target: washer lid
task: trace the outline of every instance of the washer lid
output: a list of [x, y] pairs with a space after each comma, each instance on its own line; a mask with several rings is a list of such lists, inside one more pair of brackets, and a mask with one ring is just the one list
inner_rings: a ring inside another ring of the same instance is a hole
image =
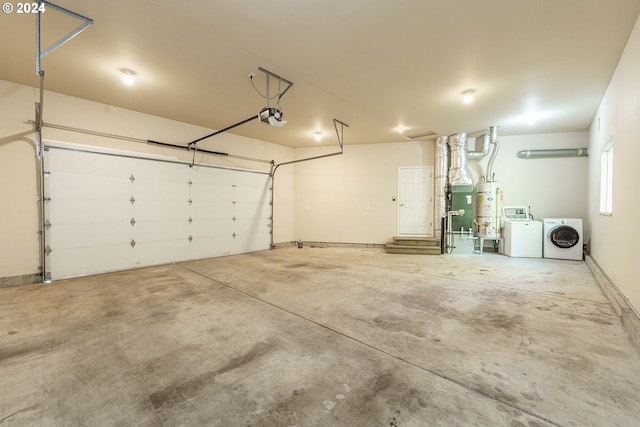
[[549, 239], [556, 247], [566, 249], [571, 248], [577, 245], [580, 239], [580, 236], [578, 232], [575, 228], [565, 225], [553, 228], [549, 233]]

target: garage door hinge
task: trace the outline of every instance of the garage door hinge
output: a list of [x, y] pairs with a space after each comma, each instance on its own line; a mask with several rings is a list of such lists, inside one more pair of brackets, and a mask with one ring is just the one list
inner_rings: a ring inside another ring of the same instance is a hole
[[136, 222], [134, 218], [132, 216], [130, 223], [132, 227], [134, 226]]
[[44, 254], [48, 256], [52, 251], [52, 250], [49, 245], [46, 245], [45, 249], [44, 250]]
[[190, 206], [193, 202], [191, 198], [190, 199], [189, 197], [188, 203]]
[[50, 170], [46, 169], [43, 172], [44, 177], [47, 178], [49, 177], [51, 173]]
[[131, 247], [134, 248], [136, 244], [135, 240], [133, 238], [130, 243]]
[[[51, 200], [51, 199], [48, 194], [45, 194], [44, 198], [45, 203], [49, 203]], [[44, 199], [41, 196], [37, 196], [37, 201], [41, 201]]]
[[129, 179], [130, 179], [130, 180], [132, 184], [135, 180], [135, 176], [132, 174]]
[[189, 217], [188, 222], [191, 224], [193, 221], [192, 217]]
[[44, 224], [45, 229], [48, 230], [50, 229], [52, 225], [48, 219], [47, 219]]
[[133, 205], [135, 202], [136, 201], [134, 197], [132, 196], [129, 201], [131, 201], [129, 202]]
[[193, 183], [191, 179], [188, 181], [188, 184], [190, 187]]
[[233, 238], [235, 238], [237, 236], [235, 232], [233, 234]]
[[190, 243], [192, 242], [193, 238], [190, 234], [188, 239]]
[[234, 222], [238, 219], [236, 217], [235, 215], [232, 219]]

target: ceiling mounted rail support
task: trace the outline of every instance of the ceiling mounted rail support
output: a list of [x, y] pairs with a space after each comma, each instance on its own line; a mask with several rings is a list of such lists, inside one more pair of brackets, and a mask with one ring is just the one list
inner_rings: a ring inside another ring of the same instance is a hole
[[[340, 147], [340, 151], [332, 153], [321, 155], [311, 157], [302, 159], [279, 163], [272, 166], [272, 175], [274, 174], [278, 167], [291, 164], [324, 158], [338, 155], [342, 155], [344, 151], [343, 144], [344, 146], [344, 126], [349, 127], [349, 125], [339, 120], [334, 118], [333, 121], [334, 126]], [[338, 128], [338, 123], [340, 126], [340, 131]]]
[[234, 128], [240, 126], [258, 118], [254, 115], [250, 117], [239, 122], [217, 131], [192, 141], [188, 143], [188, 147], [191, 149], [199, 142], [203, 140], [225, 132]]
[[[258, 69], [266, 74], [266, 96], [262, 94], [256, 89], [260, 95], [266, 99], [266, 107], [261, 110], [257, 115], [253, 115], [241, 121], [211, 133], [187, 143], [187, 146], [183, 148], [196, 150], [196, 144], [204, 140], [225, 132], [242, 125], [250, 122], [256, 119], [269, 124], [275, 127], [283, 127], [287, 122], [282, 120], [283, 113], [280, 110], [280, 100], [291, 87], [294, 83], [286, 79], [261, 67]], [[278, 79], [278, 93], [273, 97], [277, 97], [277, 101], [278, 109], [269, 106], [270, 96], [270, 77]], [[160, 142], [152, 140], [147, 140], [148, 143], [156, 144], [175, 147], [184, 147], [179, 145]], [[249, 76], [253, 85], [253, 77], [256, 75], [252, 73]], [[282, 87], [282, 83], [287, 84], [283, 91]], [[208, 152], [214, 154], [222, 154], [224, 153]], [[198, 151], [208, 151], [198, 149]]]
[[[269, 102], [270, 100], [270, 76], [278, 80], [278, 93], [276, 93], [278, 110], [280, 110], [280, 100], [285, 94], [293, 85], [293, 82], [290, 81], [272, 72], [261, 67], [258, 67], [260, 71], [265, 73], [266, 77], [266, 109], [270, 108]], [[287, 85], [284, 90], [280, 89], [283, 82]]]
[[[274, 202], [275, 180], [275, 173], [280, 166], [298, 163], [335, 156], [344, 154], [344, 126], [349, 127], [349, 125], [339, 120], [334, 118], [333, 122], [340, 148], [340, 151], [291, 161], [279, 163], [272, 162], [271, 171], [271, 198], [270, 202], [271, 208], [271, 243], [270, 245], [271, 249], [275, 249], [274, 240]], [[340, 125], [340, 128], [337, 126]]]
[[[47, 1], [38, 0], [38, 12], [36, 15], [36, 75], [40, 75], [41, 71], [41, 60], [47, 55], [77, 35], [89, 26], [93, 24], [93, 20]], [[40, 38], [41, 32], [41, 27], [40, 20], [42, 12], [49, 8], [55, 10], [83, 21], [83, 23], [75, 29], [45, 49], [41, 51], [41, 42]]]

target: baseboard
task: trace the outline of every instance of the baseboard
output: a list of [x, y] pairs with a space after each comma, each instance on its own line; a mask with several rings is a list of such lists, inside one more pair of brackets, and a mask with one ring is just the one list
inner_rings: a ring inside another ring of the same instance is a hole
[[638, 350], [640, 351], [640, 318], [624, 296], [620, 292], [613, 282], [612, 282], [593, 258], [589, 255], [586, 255], [585, 260], [600, 287], [611, 303], [615, 312], [619, 317], [624, 327]]
[[[387, 244], [361, 243], [328, 242], [309, 241], [302, 241], [303, 247], [308, 247], [327, 248], [331, 247], [336, 248], [366, 248], [385, 249]], [[274, 249], [283, 248], [299, 245], [297, 241], [292, 241], [290, 242], [285, 242], [275, 243], [273, 246]]]
[[31, 274], [27, 275], [24, 275], [8, 277], [0, 277], [0, 288], [2, 288], [32, 284], [42, 283], [42, 276], [39, 274]]

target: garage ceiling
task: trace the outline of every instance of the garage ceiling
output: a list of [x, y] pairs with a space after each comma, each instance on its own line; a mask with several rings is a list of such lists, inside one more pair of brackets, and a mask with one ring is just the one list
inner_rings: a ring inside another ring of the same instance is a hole
[[[94, 25], [42, 60], [48, 90], [219, 130], [257, 113], [266, 103], [252, 86], [248, 75], [256, 72], [255, 85], [263, 93], [266, 85], [260, 66], [295, 83], [280, 102], [288, 125], [278, 129], [256, 121], [233, 129], [232, 133], [294, 147], [337, 143], [331, 120], [335, 117], [349, 124], [344, 144], [406, 141], [405, 136], [433, 132], [443, 135], [477, 130], [493, 125], [500, 126], [500, 135], [588, 130], [640, 11], [640, 0], [455, 0], [305, 0], [236, 1], [162, 0], [58, 0], [53, 3], [94, 20]], [[13, 12], [1, 17], [0, 79], [35, 86], [35, 16]], [[79, 25], [79, 21], [49, 8], [42, 16], [42, 45], [46, 47]], [[131, 88], [121, 84], [122, 67], [136, 71], [136, 82]], [[470, 104], [462, 104], [462, 91], [474, 89], [475, 100]], [[314, 141], [314, 132], [323, 132], [323, 142]]]

